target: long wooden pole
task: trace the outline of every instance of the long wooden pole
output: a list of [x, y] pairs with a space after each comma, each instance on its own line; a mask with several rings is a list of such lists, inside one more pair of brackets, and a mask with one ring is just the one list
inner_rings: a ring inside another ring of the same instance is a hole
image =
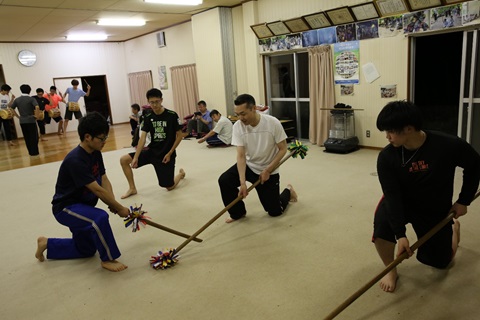
[[[170, 233], [189, 239], [191, 236], [189, 235], [175, 230], [164, 226], [147, 219], [142, 219], [142, 221], [149, 225], [157, 228]], [[198, 242], [202, 242], [203, 240], [199, 238], [194, 237], [192, 240]]]
[[[380, 273], [352, 295], [334, 310], [326, 317], [323, 319], [328, 320], [333, 319], [370, 288], [377, 282], [398, 265], [405, 259], [409, 257], [407, 252], [404, 252], [399, 256], [391, 263]], [[456, 212], [450, 212], [446, 218], [441, 221], [428, 232], [410, 247], [411, 251], [413, 252], [416, 250], [448, 223], [455, 217]], [[477, 191], [472, 201], [480, 196], [480, 191]]]
[[[206, 229], [217, 220], [221, 216], [238, 202], [244, 198], [240, 194], [239, 196], [217, 214], [196, 232], [193, 234], [179, 246], [175, 249], [175, 253], [177, 253], [182, 249], [189, 243], [197, 236]], [[292, 151], [292, 152], [282, 159], [282, 161], [275, 167], [273, 171], [274, 171], [279, 167], [295, 153], [295, 151]], [[255, 188], [261, 181], [259, 178], [258, 180], [247, 189], [247, 192], [249, 192]]]

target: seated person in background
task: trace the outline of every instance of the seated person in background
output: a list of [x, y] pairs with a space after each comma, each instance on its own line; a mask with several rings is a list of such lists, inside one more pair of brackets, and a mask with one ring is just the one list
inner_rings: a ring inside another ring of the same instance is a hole
[[133, 136], [135, 132], [135, 129], [138, 127], [141, 113], [140, 112], [140, 108], [139, 104], [136, 103], [131, 105], [131, 109], [132, 113], [129, 117], [129, 121], [131, 126], [131, 135]]
[[209, 147], [224, 146], [228, 146], [231, 144], [232, 136], [232, 131], [233, 125], [231, 121], [227, 118], [222, 116], [218, 111], [214, 109], [214, 110], [210, 111], [210, 115], [212, 119], [216, 124], [214, 128], [202, 138], [198, 140], [198, 143], [202, 143], [206, 141]]
[[205, 101], [202, 100], [197, 103], [198, 108], [198, 112], [195, 112], [193, 118], [188, 122], [187, 131], [187, 136], [192, 136], [192, 130], [196, 132], [197, 139], [200, 139], [203, 132], [203, 135], [209, 132], [212, 128], [212, 119], [210, 116], [210, 111], [207, 110], [207, 106]]

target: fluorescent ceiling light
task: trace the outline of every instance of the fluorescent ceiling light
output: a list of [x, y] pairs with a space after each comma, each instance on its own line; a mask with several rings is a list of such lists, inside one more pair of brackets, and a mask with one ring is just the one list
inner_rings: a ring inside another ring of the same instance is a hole
[[144, 0], [144, 2], [149, 3], [165, 4], [174, 5], [198, 5], [203, 3], [203, 0]]
[[72, 41], [98, 41], [105, 40], [109, 37], [105, 34], [72, 34], [66, 36], [66, 39]]
[[97, 21], [98, 26], [99, 25], [108, 26], [141, 26], [145, 25], [145, 20], [137, 19], [101, 19]]

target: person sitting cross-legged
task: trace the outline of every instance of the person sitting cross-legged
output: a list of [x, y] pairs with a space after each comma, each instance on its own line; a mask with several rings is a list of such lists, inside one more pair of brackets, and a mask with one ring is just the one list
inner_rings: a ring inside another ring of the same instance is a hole
[[206, 141], [208, 145], [207, 147], [216, 147], [221, 146], [223, 147], [231, 145], [233, 124], [231, 122], [228, 118], [222, 116], [218, 111], [214, 109], [214, 110], [210, 111], [210, 115], [213, 121], [217, 122], [216, 123], [215, 127], [202, 138], [198, 140], [198, 143], [202, 143]]

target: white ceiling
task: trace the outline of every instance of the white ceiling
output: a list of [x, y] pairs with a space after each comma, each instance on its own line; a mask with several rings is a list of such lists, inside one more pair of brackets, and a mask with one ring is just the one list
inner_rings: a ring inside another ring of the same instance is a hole
[[[119, 42], [124, 41], [169, 27], [190, 20], [192, 15], [216, 7], [234, 7], [246, 1], [238, 0], [204, 0], [202, 5], [194, 6], [183, 6], [163, 5], [146, 3], [142, 0], [0, 0], [0, 42], [64, 42], [67, 35], [73, 33], [107, 33], [108, 41]], [[147, 20], [146, 25], [141, 27], [114, 27], [98, 26], [95, 22], [101, 18], [135, 18]]]

